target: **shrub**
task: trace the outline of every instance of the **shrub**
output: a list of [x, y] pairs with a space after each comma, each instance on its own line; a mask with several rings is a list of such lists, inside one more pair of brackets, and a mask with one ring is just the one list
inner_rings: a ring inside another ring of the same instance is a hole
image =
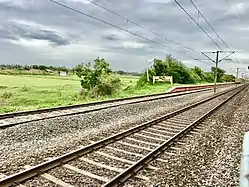
[[23, 92], [29, 91], [29, 88], [27, 86], [23, 86], [20, 90]]
[[0, 85], [0, 89], [4, 89], [8, 88], [8, 86]]
[[9, 92], [4, 92], [2, 95], [3, 100], [4, 99], [8, 99], [12, 97], [13, 95], [13, 93]]
[[110, 64], [106, 62], [104, 58], [100, 59], [99, 57], [95, 59], [93, 64], [90, 63], [80, 64], [73, 68], [79, 78], [81, 78], [81, 86], [84, 91], [91, 97], [95, 97], [107, 95], [111, 95], [118, 91], [121, 87], [121, 81], [117, 75], [113, 73], [112, 72], [110, 68]]
[[120, 90], [121, 86], [121, 81], [117, 75], [115, 74], [103, 74], [100, 78], [100, 83], [94, 87], [89, 91], [89, 96], [91, 97], [95, 97], [109, 95], [109, 96], [112, 95]]
[[146, 84], [152, 84], [153, 82], [153, 77], [155, 74], [155, 72], [151, 69], [149, 69], [149, 83], [147, 80], [147, 72], [146, 71], [142, 74], [137, 82], [137, 87], [142, 87]]

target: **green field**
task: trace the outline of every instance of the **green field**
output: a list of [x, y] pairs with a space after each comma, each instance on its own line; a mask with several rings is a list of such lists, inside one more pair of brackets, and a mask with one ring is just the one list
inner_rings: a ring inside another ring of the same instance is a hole
[[3, 113], [15, 111], [31, 110], [36, 109], [50, 107], [63, 106], [73, 104], [85, 103], [93, 101], [102, 100], [113, 98], [118, 98], [129, 97], [137, 95], [151, 94], [154, 93], [160, 93], [166, 90], [172, 86], [165, 84], [161, 84], [153, 86], [149, 85], [145, 85], [144, 87], [137, 89], [135, 87], [138, 77], [132, 76], [121, 76], [122, 86], [122, 91], [119, 93], [110, 97], [103, 97], [95, 99], [87, 98], [83, 98], [79, 93], [81, 89], [80, 82], [77, 76], [72, 76], [68, 77], [33, 75], [0, 75], [0, 113]]

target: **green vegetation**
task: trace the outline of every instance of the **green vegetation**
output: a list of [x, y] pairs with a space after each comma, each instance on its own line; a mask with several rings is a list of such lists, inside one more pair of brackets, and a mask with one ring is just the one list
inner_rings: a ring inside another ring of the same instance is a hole
[[43, 75], [47, 75], [52, 74], [52, 76], [55, 72], [64, 71], [68, 73], [71, 70], [63, 66], [57, 66], [59, 67], [54, 66], [38, 65], [25, 65], [7, 64], [0, 64], [0, 74], [17, 75], [23, 74]]
[[[42, 108], [61, 106], [104, 100], [112, 98], [121, 98], [148, 94], [161, 93], [172, 87], [170, 84], [164, 83], [160, 83], [152, 84], [152, 76], [173, 76], [174, 82], [175, 82], [173, 86], [183, 84], [196, 84], [213, 82], [214, 78], [214, 68], [211, 69], [211, 72], [205, 72], [198, 67], [195, 67], [190, 69], [184, 66], [181, 62], [176, 60], [171, 56], [169, 56], [163, 60], [155, 59], [153, 66], [149, 71], [150, 82], [147, 82], [147, 76], [145, 72], [141, 74], [124, 72], [120, 70], [116, 72], [112, 71], [108, 63], [103, 59], [98, 58], [92, 63], [86, 63], [75, 66], [73, 69], [66, 69], [70, 73], [65, 77], [58, 76], [58, 73], [53, 73], [61, 68], [49, 66], [38, 66], [34, 65], [30, 66], [6, 65], [0, 66], [0, 74], [5, 74], [0, 76], [0, 113], [24, 110], [30, 110]], [[218, 82], [229, 82], [234, 81], [234, 77], [231, 75], [226, 75], [224, 70], [218, 68]], [[53, 69], [52, 72], [45, 68]], [[141, 76], [132, 76], [131, 74]], [[9, 74], [5, 72], [10, 72]]]
[[91, 67], [91, 63], [81, 64], [78, 65], [74, 68], [77, 76], [82, 79], [81, 80], [81, 85], [85, 96], [90, 96], [91, 98], [95, 98], [99, 96], [103, 96], [108, 95], [110, 96], [116, 93], [120, 90], [121, 86], [121, 81], [119, 77], [111, 71], [109, 63], [107, 63], [104, 59], [96, 58], [98, 59], [94, 60], [93, 68]]
[[1, 103], [0, 111], [1, 113], [19, 110], [26, 110], [40, 108], [49, 107], [53, 107], [61, 105], [73, 104], [73, 103], [77, 102], [79, 86], [79, 80], [50, 79], [45, 76], [44, 77], [28, 76], [21, 76], [23, 75], [16, 76], [4, 75], [0, 75], [0, 105]]
[[[149, 77], [150, 81], [149, 84], [152, 84], [152, 77], [155, 76], [173, 76], [173, 80], [175, 83], [186, 84], [208, 83], [214, 82], [215, 68], [211, 66], [211, 72], [205, 72], [198, 67], [191, 68], [191, 69], [186, 67], [186, 66], [179, 61], [174, 58], [170, 55], [168, 55], [164, 60], [158, 59], [154, 59], [153, 67], [149, 69]], [[224, 70], [223, 70], [219, 68], [217, 70], [217, 82], [230, 82], [234, 81], [235, 77], [231, 75], [226, 75]], [[147, 74], [145, 71], [141, 76], [138, 85], [142, 86], [147, 83]]]
[[121, 88], [119, 92], [111, 96], [101, 96], [94, 98], [86, 97], [80, 94], [81, 92], [80, 79], [76, 76], [66, 77], [44, 76], [40, 76], [32, 75], [34, 76], [14, 75], [0, 75], [0, 113], [25, 110], [30, 110], [49, 107], [63, 106], [67, 105], [84, 103], [108, 99], [113, 98], [121, 98], [133, 96], [138, 95], [150, 94], [155, 93], [160, 93], [171, 87], [170, 85], [159, 84], [155, 86], [151, 85], [147, 85], [140, 89], [136, 89], [136, 83], [139, 77], [131, 76], [120, 76], [121, 82]]

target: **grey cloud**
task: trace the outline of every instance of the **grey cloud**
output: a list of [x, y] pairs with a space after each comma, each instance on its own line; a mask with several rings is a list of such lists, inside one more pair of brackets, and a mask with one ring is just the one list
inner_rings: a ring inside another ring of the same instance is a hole
[[0, 31], [0, 35], [1, 35], [3, 39], [5, 33], [5, 39], [7, 38], [9, 39], [16, 40], [21, 38], [30, 39], [42, 40], [49, 41], [51, 44], [60, 46], [61, 45], [69, 45], [70, 43], [70, 41], [68, 39], [64, 38], [54, 31], [52, 30], [39, 29], [31, 26], [29, 25], [12, 22], [13, 23], [6, 23], [5, 25], [8, 30], [2, 30], [2, 35]]
[[120, 39], [121, 38], [117, 35], [113, 34], [108, 34], [110, 35], [101, 36], [104, 38], [102, 39], [113, 41], [119, 41]]
[[[83, 61], [88, 61], [98, 56], [102, 56], [108, 59], [114, 65], [112, 67], [134, 71], [141, 71], [145, 66], [144, 62], [147, 58], [162, 57], [169, 53], [173, 54], [177, 59], [186, 60], [189, 66], [197, 64], [208, 70], [209, 66], [197, 62], [189, 59], [184, 53], [182, 46], [178, 46], [173, 43], [151, 33], [105, 11], [91, 4], [86, 4], [69, 0], [64, 0], [58, 1], [67, 4], [84, 12], [131, 31], [167, 46], [169, 48], [164, 48], [150, 42], [122, 32], [118, 33], [113, 32], [118, 30], [104, 24], [58, 6], [48, 1], [36, 0], [19, 0], [25, 2], [25, 6], [20, 6], [7, 3], [0, 3], [0, 25], [6, 25], [6, 21], [12, 23], [11, 27], [7, 25], [0, 30], [0, 40], [16, 40], [20, 38], [43, 40], [48, 41], [54, 45], [60, 45], [70, 47], [75, 43], [89, 46], [98, 49], [95, 51], [88, 51], [76, 52], [72, 49], [61, 52], [64, 56], [57, 61], [53, 57], [55, 52], [57, 56], [62, 55], [58, 50], [52, 51], [44, 57], [43, 52], [38, 55], [27, 48], [23, 49], [19, 46], [19, 55], [27, 56], [22, 58], [21, 63], [30, 63], [34, 57], [40, 63], [56, 64], [61, 63], [64, 65], [71, 66]], [[184, 45], [195, 49], [200, 52], [210, 50], [217, 50], [217, 48], [184, 13], [173, 1], [135, 0], [122, 0], [118, 1], [112, 0], [96, 0], [96, 2], [127, 17], [152, 30], [170, 39], [181, 42]], [[239, 2], [247, 3], [247, 0], [222, 0], [218, 1], [212, 0], [207, 1], [199, 0], [193, 0], [210, 22], [230, 47], [247, 54], [249, 53], [249, 49], [247, 35], [247, 31], [235, 30], [231, 27], [246, 27], [249, 23], [248, 19], [249, 13], [248, 11], [236, 14], [228, 14], [229, 8]], [[14, 24], [10, 20], [20, 20], [35, 22], [45, 27], [37, 29], [27, 25]], [[4, 53], [6, 56], [5, 61], [15, 62], [15, 57], [7, 54], [13, 54], [17, 50], [15, 44], [9, 44], [9, 50]], [[189, 2], [190, 1], [178, 0], [191, 14], [194, 18], [198, 19], [198, 14]], [[124, 42], [134, 42], [143, 47], [140, 48], [128, 48], [123, 45]], [[199, 22], [209, 32], [211, 36], [215, 37], [210, 28], [200, 19]], [[201, 58], [200, 54], [188, 51], [188, 55], [195, 57]], [[64, 33], [67, 37], [51, 30], [45, 28], [53, 28]], [[6, 43], [0, 43], [0, 49], [4, 49]], [[217, 42], [224, 48], [226, 47], [219, 41]], [[235, 66], [233, 64], [229, 64], [227, 67]], [[179, 53], [170, 49], [175, 48]], [[226, 64], [222, 64], [222, 67], [226, 67]]]
[[15, 36], [10, 32], [6, 30], [0, 29], [0, 40], [18, 40], [19, 38]]
[[29, 39], [44, 40], [46, 40], [56, 45], [68, 45], [70, 44], [69, 40], [65, 39], [62, 39], [64, 38], [58, 35], [58, 34], [53, 31], [45, 30], [37, 30], [34, 32], [30, 32], [30, 31], [25, 33], [21, 33], [19, 34], [23, 34], [19, 36]]

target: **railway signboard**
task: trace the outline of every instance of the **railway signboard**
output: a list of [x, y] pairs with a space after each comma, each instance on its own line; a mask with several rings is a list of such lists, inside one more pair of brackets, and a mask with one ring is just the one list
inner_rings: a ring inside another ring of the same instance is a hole
[[156, 81], [163, 82], [170, 82], [172, 86], [173, 84], [173, 77], [171, 76], [153, 76], [153, 85]]

